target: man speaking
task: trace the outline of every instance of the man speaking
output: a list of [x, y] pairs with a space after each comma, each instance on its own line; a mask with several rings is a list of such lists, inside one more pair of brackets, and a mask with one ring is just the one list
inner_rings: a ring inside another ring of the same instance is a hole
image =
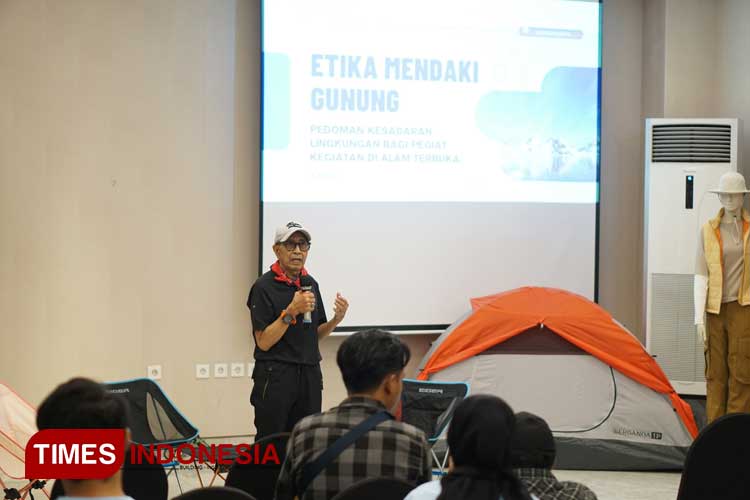
[[291, 431], [295, 424], [304, 417], [321, 411], [322, 387], [321, 359], [318, 342], [329, 334], [344, 319], [348, 306], [347, 300], [337, 292], [334, 307], [334, 317], [329, 321], [326, 316], [318, 284], [308, 273], [304, 266], [311, 244], [311, 233], [298, 223], [290, 222], [276, 229], [273, 250], [278, 260], [252, 285], [247, 303], [251, 313], [255, 347], [254, 351], [255, 367], [252, 375], [254, 383], [251, 395], [251, 403], [255, 410], [256, 440], [274, 433]]

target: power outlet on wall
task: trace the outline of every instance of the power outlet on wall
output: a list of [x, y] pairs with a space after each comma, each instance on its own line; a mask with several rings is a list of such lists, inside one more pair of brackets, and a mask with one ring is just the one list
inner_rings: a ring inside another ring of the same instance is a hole
[[255, 363], [253, 362], [249, 362], [247, 365], [247, 376], [251, 378], [255, 367]]
[[195, 366], [196, 374], [196, 378], [199, 379], [206, 379], [210, 377], [210, 365], [208, 364], [196, 364]]
[[160, 380], [162, 376], [162, 365], [149, 365], [147, 368], [147, 377], [153, 380]]
[[245, 373], [245, 364], [242, 362], [233, 362], [230, 367], [231, 371], [231, 377], [243, 377]]
[[228, 377], [228, 364], [226, 363], [215, 363], [214, 366], [214, 377], [217, 378], [224, 378]]

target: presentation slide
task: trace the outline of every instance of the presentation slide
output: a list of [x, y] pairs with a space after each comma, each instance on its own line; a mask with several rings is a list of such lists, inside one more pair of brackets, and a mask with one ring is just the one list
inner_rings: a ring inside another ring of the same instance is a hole
[[[594, 298], [599, 125], [600, 39], [600, 3], [587, 1], [549, 0], [383, 1], [368, 5], [338, 0], [304, 1], [278, 0], [263, 2], [262, 244], [264, 269], [273, 262], [272, 239], [274, 226], [296, 219], [310, 228], [314, 236], [308, 266], [331, 296], [340, 290], [353, 301], [346, 326], [429, 327], [449, 323], [467, 309], [469, 297], [525, 285], [557, 286]], [[481, 271], [481, 260], [490, 257], [497, 262]], [[466, 279], [466, 272], [484, 274], [473, 279]]]

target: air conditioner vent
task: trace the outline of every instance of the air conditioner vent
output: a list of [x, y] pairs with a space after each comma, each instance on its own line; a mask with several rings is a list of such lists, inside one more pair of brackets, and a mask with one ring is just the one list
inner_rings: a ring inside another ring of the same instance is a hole
[[730, 163], [731, 157], [731, 125], [695, 124], [669, 124], [667, 125], [654, 125], [652, 129], [652, 162], [656, 163], [675, 162]]

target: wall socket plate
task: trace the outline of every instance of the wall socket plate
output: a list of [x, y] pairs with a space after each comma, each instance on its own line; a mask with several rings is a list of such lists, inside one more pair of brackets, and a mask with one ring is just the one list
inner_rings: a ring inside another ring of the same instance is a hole
[[214, 363], [214, 378], [227, 378], [228, 376], [228, 364], [226, 363]]
[[147, 377], [153, 380], [160, 380], [162, 376], [162, 365], [149, 365], [147, 368]]
[[196, 374], [197, 375], [195, 375], [197, 379], [206, 379], [210, 377], [210, 365], [208, 364], [196, 364], [195, 366]]
[[252, 377], [255, 366], [255, 364], [254, 362], [251, 362], [247, 363], [247, 375], [248, 377]]
[[231, 372], [231, 377], [243, 377], [245, 374], [245, 363], [243, 362], [232, 362], [230, 368]]

